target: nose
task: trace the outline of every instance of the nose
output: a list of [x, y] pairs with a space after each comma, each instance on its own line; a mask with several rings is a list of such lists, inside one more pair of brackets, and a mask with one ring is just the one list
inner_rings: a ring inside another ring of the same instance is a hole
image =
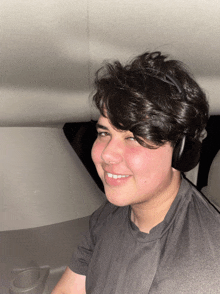
[[115, 164], [119, 163], [123, 160], [122, 151], [122, 147], [121, 147], [119, 142], [112, 140], [110, 140], [103, 150], [101, 156], [102, 160], [107, 164]]

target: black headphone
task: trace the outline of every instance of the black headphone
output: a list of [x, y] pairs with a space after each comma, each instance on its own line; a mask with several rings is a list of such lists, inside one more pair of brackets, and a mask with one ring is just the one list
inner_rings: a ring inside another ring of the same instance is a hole
[[[200, 141], [195, 139], [193, 139], [185, 135], [182, 135], [178, 141], [176, 143], [174, 147], [172, 161], [172, 167], [182, 172], [186, 172], [189, 171], [195, 167], [198, 163], [200, 158], [201, 146], [202, 145]], [[168, 74], [165, 74], [165, 76], [157, 75], [162, 73], [161, 72], [151, 68], [148, 69], [152, 72], [146, 73], [150, 76], [161, 80], [176, 87], [178, 91], [182, 96], [186, 100], [185, 92], [182, 86], [179, 81], [178, 81], [173, 77]]]

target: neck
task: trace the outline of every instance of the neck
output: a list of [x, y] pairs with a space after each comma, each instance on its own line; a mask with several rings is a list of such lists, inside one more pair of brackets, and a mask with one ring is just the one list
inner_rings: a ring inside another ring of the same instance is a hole
[[180, 185], [181, 181], [181, 177], [179, 172], [175, 170], [171, 183], [167, 189], [158, 195], [151, 198], [151, 200], [143, 203], [135, 204], [131, 206], [131, 219], [138, 227], [142, 232], [149, 233], [152, 228], [163, 221], [175, 198], [178, 192]]

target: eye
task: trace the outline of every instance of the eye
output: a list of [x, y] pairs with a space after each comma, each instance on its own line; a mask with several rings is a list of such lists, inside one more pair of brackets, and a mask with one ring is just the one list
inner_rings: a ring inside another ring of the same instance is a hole
[[140, 145], [136, 138], [133, 136], [128, 136], [127, 138], [126, 136], [126, 141], [127, 141], [129, 145], [135, 146], [139, 146]]
[[109, 133], [108, 132], [104, 132], [100, 131], [101, 132], [97, 131], [97, 137], [104, 137], [109, 136]]
[[136, 141], [135, 137], [129, 136], [131, 137], [127, 137], [126, 140]]

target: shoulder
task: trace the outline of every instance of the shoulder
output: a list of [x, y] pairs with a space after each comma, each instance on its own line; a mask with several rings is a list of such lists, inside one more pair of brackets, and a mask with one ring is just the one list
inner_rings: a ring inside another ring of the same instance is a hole
[[220, 212], [219, 207], [218, 207], [214, 204], [205, 196], [200, 192], [193, 186], [192, 187], [192, 200], [194, 204], [195, 208], [196, 208], [202, 212], [200, 213], [202, 213], [208, 216], [208, 215], [212, 218], [218, 221], [220, 221]]
[[196, 207], [201, 209], [203, 211], [212, 214], [216, 215], [217, 219], [218, 218], [220, 217], [220, 208], [213, 203], [192, 184], [187, 178], [183, 178], [182, 181], [179, 193], [180, 193], [185, 196], [184, 197], [188, 199], [188, 202], [192, 204]]
[[187, 209], [186, 217], [191, 224], [191, 227], [193, 227], [197, 230], [204, 231], [202, 232], [207, 231], [208, 235], [212, 235], [213, 238], [218, 240], [220, 243], [220, 212], [218, 208], [213, 204], [201, 193], [194, 187], [191, 183], [187, 182], [188, 187], [189, 187], [187, 195], [189, 200], [188, 204]]

